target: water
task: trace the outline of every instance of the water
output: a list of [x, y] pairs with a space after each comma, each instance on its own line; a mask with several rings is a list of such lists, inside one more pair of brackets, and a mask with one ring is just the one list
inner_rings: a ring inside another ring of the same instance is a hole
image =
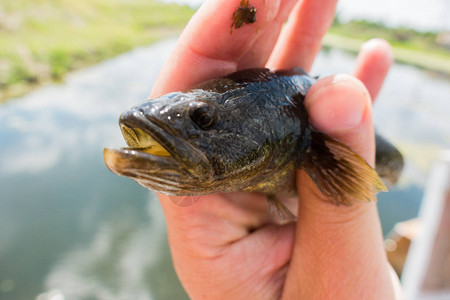
[[[170, 258], [162, 212], [154, 195], [127, 178], [118, 177], [107, 170], [102, 160], [102, 150], [105, 145], [124, 145], [117, 123], [118, 115], [124, 110], [146, 98], [158, 72], [175, 41], [171, 40], [136, 50], [69, 76], [64, 85], [44, 87], [23, 98], [8, 102], [0, 107], [0, 299], [149, 299], [187, 299], [174, 273]], [[408, 66], [395, 65], [375, 107], [375, 118], [379, 131], [401, 147], [407, 157], [407, 168], [400, 187], [380, 196], [379, 205], [384, 232], [388, 231], [395, 222], [413, 217], [417, 214], [430, 163], [441, 148], [450, 148], [450, 123], [447, 118], [450, 107], [450, 83], [443, 79]], [[355, 58], [339, 51], [321, 53], [312, 73], [323, 76], [338, 72], [350, 72]]]
[[179, 284], [171, 265], [162, 212], [154, 195], [131, 181], [120, 178], [107, 170], [102, 160], [102, 150], [105, 145], [119, 145], [123, 143], [117, 123], [119, 113], [147, 96], [169, 48], [173, 47], [173, 40], [148, 48], [139, 49], [70, 76], [65, 85], [45, 87], [21, 99], [10, 102], [0, 107], [0, 299], [34, 299], [40, 294], [39, 299], [56, 299], [61, 293], [68, 299], [186, 299], [186, 295]]
[[[430, 0], [426, 1], [414, 0], [380, 0], [376, 1], [368, 0], [340, 0], [337, 5], [337, 14], [341, 20], [345, 22], [356, 19], [363, 19], [375, 22], [380, 22], [388, 26], [397, 27], [407, 27], [422, 31], [450, 31], [450, 1], [446, 0]], [[175, 2], [181, 4], [187, 4], [197, 9], [205, 0], [162, 0], [166, 2]]]

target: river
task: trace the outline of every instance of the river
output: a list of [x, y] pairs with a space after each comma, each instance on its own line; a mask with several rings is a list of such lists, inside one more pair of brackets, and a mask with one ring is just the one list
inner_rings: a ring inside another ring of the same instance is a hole
[[[124, 145], [117, 123], [119, 113], [147, 98], [157, 74], [175, 41], [167, 40], [148, 47], [143, 47], [68, 76], [64, 84], [45, 86], [19, 99], [0, 105], [0, 299], [37, 299], [41, 300], [84, 299], [188, 299], [174, 273], [167, 244], [163, 215], [154, 195], [130, 180], [112, 174], [105, 168], [102, 157], [102, 148], [107, 145]], [[405, 65], [394, 65], [375, 107], [376, 128], [403, 151], [407, 160], [406, 170], [399, 186], [379, 196], [379, 207], [384, 233], [388, 232], [394, 223], [416, 216], [431, 163], [441, 148], [450, 148], [450, 124], [448, 120], [450, 109], [450, 82], [443, 78]], [[336, 50], [321, 52], [311, 74], [323, 76], [339, 72], [349, 73], [356, 62], [354, 57]]]

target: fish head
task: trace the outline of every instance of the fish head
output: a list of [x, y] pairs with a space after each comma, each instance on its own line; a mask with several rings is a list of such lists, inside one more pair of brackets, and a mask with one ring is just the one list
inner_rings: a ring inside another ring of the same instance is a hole
[[104, 152], [105, 162], [109, 169], [120, 175], [130, 177], [149, 189], [173, 195], [202, 194], [213, 192], [221, 189], [220, 185], [230, 186], [230, 177], [235, 177], [243, 172], [255, 171], [265, 157], [261, 148], [266, 140], [262, 135], [260, 120], [248, 116], [252, 110], [248, 106], [242, 107], [242, 95], [237, 102], [235, 93], [231, 95], [198, 89], [187, 92], [171, 93], [143, 103], [122, 114], [119, 121], [121, 130], [128, 147], [122, 148], [106, 148]]

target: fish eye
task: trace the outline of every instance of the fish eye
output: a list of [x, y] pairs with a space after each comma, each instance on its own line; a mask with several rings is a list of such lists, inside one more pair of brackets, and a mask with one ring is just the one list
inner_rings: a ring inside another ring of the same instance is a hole
[[215, 110], [214, 106], [206, 102], [197, 101], [190, 104], [190, 117], [193, 122], [199, 127], [204, 130], [208, 130], [213, 128], [216, 123], [217, 119], [216, 108]]

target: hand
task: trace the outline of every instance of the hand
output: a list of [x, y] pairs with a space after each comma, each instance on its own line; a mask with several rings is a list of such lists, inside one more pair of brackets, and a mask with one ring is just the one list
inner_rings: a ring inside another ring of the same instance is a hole
[[[259, 194], [247, 193], [218, 194], [196, 197], [197, 203], [189, 207], [178, 207], [165, 195], [159, 195], [166, 218], [170, 246], [176, 272], [191, 299], [395, 299], [398, 283], [389, 266], [383, 249], [381, 229], [375, 203], [364, 203], [338, 207], [322, 200], [315, 185], [303, 171], [297, 171], [298, 199], [293, 203], [298, 209], [298, 222], [282, 225], [269, 213], [265, 197]], [[152, 97], [188, 88], [202, 81], [225, 75], [240, 69], [267, 66], [274, 69], [287, 69], [299, 66], [309, 70], [320, 47], [322, 37], [332, 22], [336, 1], [324, 0], [251, 0], [250, 4], [257, 8], [256, 23], [246, 24], [230, 33], [231, 17], [241, 0], [212, 0], [203, 5], [189, 23], [159, 77], [152, 93]], [[373, 40], [362, 46], [354, 76], [338, 75], [321, 79], [310, 90], [305, 101], [313, 126], [347, 144], [373, 165], [374, 161], [374, 137], [370, 102], [378, 93], [392, 60], [390, 47], [385, 41]], [[282, 27], [289, 14], [289, 23]]]

